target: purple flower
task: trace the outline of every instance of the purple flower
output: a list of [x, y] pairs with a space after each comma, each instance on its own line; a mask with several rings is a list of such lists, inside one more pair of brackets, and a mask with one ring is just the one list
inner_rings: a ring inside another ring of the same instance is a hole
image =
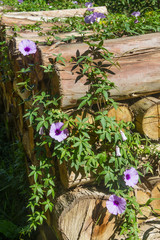
[[139, 177], [138, 173], [135, 168], [131, 167], [131, 168], [125, 171], [124, 174], [124, 180], [127, 186], [129, 186], [134, 187], [138, 182]]
[[116, 156], [119, 157], [121, 156], [120, 149], [117, 145], [116, 147]]
[[99, 22], [100, 20], [101, 19], [107, 17], [102, 13], [95, 12], [94, 14], [96, 18], [96, 21]]
[[88, 8], [87, 11], [89, 11], [93, 12], [95, 10], [92, 8]]
[[44, 128], [42, 126], [39, 131], [39, 135], [44, 135]]
[[92, 2], [88, 2], [84, 4], [86, 5], [85, 6], [88, 8], [92, 7], [93, 6]]
[[94, 14], [93, 14], [86, 16], [84, 20], [86, 24], [87, 23], [92, 24], [96, 21], [96, 16], [95, 18]]
[[122, 136], [122, 140], [125, 141], [127, 140], [127, 138], [122, 130], [120, 130], [121, 136]]
[[119, 197], [115, 195], [112, 195], [108, 198], [110, 199], [106, 202], [106, 206], [108, 210], [111, 214], [118, 215], [116, 214], [121, 214], [125, 211], [126, 207], [126, 200], [123, 198]]
[[78, 4], [78, 2], [76, 1], [72, 1], [73, 4]]
[[139, 22], [137, 18], [134, 22], [135, 24]]
[[95, 21], [99, 22], [101, 18], [105, 18], [105, 15], [101, 13], [95, 12], [90, 15], [86, 16], [84, 20], [86, 21], [84, 22], [91, 24], [95, 22]]
[[27, 39], [23, 40], [19, 43], [19, 50], [24, 56], [36, 53], [37, 49], [36, 45], [33, 41], [29, 40], [25, 40]]
[[18, 0], [18, 1], [20, 4], [23, 3], [23, 0]]
[[61, 130], [61, 129], [64, 124], [65, 123], [59, 122], [55, 123], [51, 123], [53, 124], [51, 125], [49, 134], [51, 137], [59, 142], [60, 142], [67, 138], [69, 134], [67, 129]]
[[1, 1], [0, 0], [0, 4], [3, 4], [5, 2]]
[[136, 17], [136, 19], [139, 15], [140, 17], [140, 12], [138, 11], [136, 12], [135, 10], [131, 15]]

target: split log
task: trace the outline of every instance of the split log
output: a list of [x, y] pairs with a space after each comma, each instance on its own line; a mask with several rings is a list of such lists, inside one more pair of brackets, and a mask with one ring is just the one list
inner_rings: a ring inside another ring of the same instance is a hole
[[154, 140], [158, 140], [160, 137], [160, 99], [159, 99], [152, 97], [146, 97], [148, 98], [144, 98], [138, 101], [131, 106], [131, 108], [135, 115], [136, 123], [135, 121], [136, 128], [140, 133], [144, 134], [150, 138]]
[[118, 122], [122, 120], [125, 122], [128, 122], [133, 120], [133, 115], [129, 108], [127, 104], [120, 104], [119, 102], [118, 107], [117, 109], [113, 108], [113, 107], [108, 110], [108, 117], [115, 117], [116, 122]]
[[[24, 25], [32, 23], [39, 21], [41, 22], [53, 19], [54, 18], [61, 18], [72, 17], [76, 16], [79, 17], [83, 17], [87, 9], [88, 8], [78, 8], [76, 9], [72, 9], [54, 10], [47, 11], [29, 12], [13, 12], [2, 14], [2, 23], [4, 23], [8, 25], [9, 26], [14, 24], [21, 25], [25, 24]], [[101, 6], [99, 7], [94, 7], [95, 11], [98, 12], [105, 14], [107, 14], [108, 13], [106, 8], [105, 6]]]
[[153, 217], [153, 216], [147, 220], [140, 228], [140, 233], [139, 235], [140, 239], [145, 240], [154, 240], [152, 239], [159, 240], [160, 238], [160, 233], [159, 229], [160, 221], [157, 217]]
[[152, 198], [156, 200], [153, 200], [150, 204], [152, 207], [154, 212], [157, 212], [155, 213], [160, 214], [160, 182], [158, 182], [154, 187], [152, 191], [151, 199]]
[[56, 201], [54, 211], [54, 218], [53, 215], [49, 218], [48, 226], [49, 224], [55, 231], [57, 235], [59, 240], [109, 240], [114, 233], [120, 222], [120, 217], [112, 215], [107, 211], [106, 205], [106, 201], [110, 196], [94, 189], [76, 188], [74, 191], [71, 191], [60, 196]]
[[145, 205], [148, 200], [150, 199], [151, 195], [151, 194], [147, 192], [143, 189], [138, 187], [138, 189], [135, 189], [133, 193], [132, 191], [130, 194], [130, 196], [133, 196], [133, 194], [136, 198], [137, 203], [140, 205], [140, 209], [141, 213], [138, 213], [137, 216], [137, 220], [138, 224], [141, 224], [142, 223], [150, 216], [151, 212], [151, 207], [149, 206], [142, 206]]
[[[139, 224], [144, 222], [149, 216], [151, 214], [151, 210], [150, 206], [142, 206], [140, 207], [141, 215], [140, 213], [137, 215], [138, 221]], [[141, 205], [146, 204], [146, 202], [150, 199], [150, 195], [147, 193], [141, 190], [137, 190], [135, 196], [136, 194], [136, 198], [137, 202]]]

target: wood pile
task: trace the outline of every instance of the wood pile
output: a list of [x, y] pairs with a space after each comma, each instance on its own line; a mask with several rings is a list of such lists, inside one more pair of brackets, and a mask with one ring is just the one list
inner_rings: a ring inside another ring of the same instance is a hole
[[[0, 41], [7, 41], [7, 55], [12, 73], [12, 77], [7, 73], [9, 81], [3, 81], [3, 74], [0, 73], [0, 104], [5, 110], [5, 116], [6, 122], [14, 135], [23, 143], [26, 154], [26, 161], [30, 164], [35, 164], [36, 162], [34, 151], [34, 130], [23, 117], [27, 109], [31, 107], [30, 92], [21, 90], [16, 84], [23, 82], [23, 75], [18, 72], [26, 66], [34, 64], [35, 68], [28, 74], [34, 87], [34, 93], [44, 90], [50, 89], [52, 94], [62, 96], [60, 107], [65, 110], [76, 108], [79, 97], [84, 96], [89, 87], [83, 78], [76, 82], [75, 81], [78, 75], [76, 72], [71, 70], [73, 65], [69, 60], [79, 51], [81, 55], [88, 49], [87, 45], [79, 40], [84, 38], [77, 32], [55, 34], [61, 39], [74, 36], [76, 37], [68, 42], [58, 40], [53, 36], [50, 37], [51, 45], [47, 45], [47, 37], [46, 32], [56, 23], [46, 22], [56, 17], [84, 16], [85, 9], [60, 10], [59, 11], [10, 13], [2, 14], [0, 25]], [[109, 109], [108, 116], [115, 117], [116, 121], [134, 121], [139, 132], [148, 136], [153, 140], [159, 140], [160, 136], [160, 50], [160, 33], [153, 33], [144, 35], [104, 41], [104, 47], [114, 54], [114, 60], [119, 62], [120, 68], [111, 67], [114, 75], [109, 74], [108, 78], [118, 87], [110, 91], [110, 95], [119, 102], [118, 109]], [[77, 174], [66, 164], [59, 164], [58, 169], [63, 193], [56, 200], [54, 214], [47, 213], [47, 222], [51, 229], [55, 231], [60, 240], [106, 240], [114, 237], [115, 231], [120, 223], [119, 217], [114, 217], [110, 215], [106, 208], [105, 203], [108, 198], [108, 194], [101, 189], [84, 187], [80, 185], [89, 184], [94, 181], [94, 176], [84, 177], [83, 169]], [[35, 55], [27, 57], [22, 56], [18, 50], [18, 46], [22, 39], [28, 39], [37, 42], [38, 49]], [[149, 198], [159, 196], [158, 187], [154, 182], [147, 194], [141, 186], [137, 192], [137, 201], [143, 205]], [[66, 60], [65, 66], [59, 63], [53, 64], [53, 70], [51, 80], [40, 65], [48, 66], [51, 62], [55, 63], [55, 56], [52, 54], [61, 54]], [[24, 28], [15, 32], [14, 27], [26, 26], [30, 24], [34, 25], [39, 20], [41, 30], [34, 31], [28, 30]], [[151, 213], [151, 209], [143, 209], [145, 217], [139, 216], [139, 222], [143, 222]], [[105, 7], [94, 8], [100, 12], [108, 14]], [[155, 209], [160, 208], [159, 202], [153, 202], [152, 207]], [[86, 36], [93, 32], [87, 31]], [[1, 54], [0, 61], [4, 61]], [[150, 96], [156, 93], [156, 96]]]

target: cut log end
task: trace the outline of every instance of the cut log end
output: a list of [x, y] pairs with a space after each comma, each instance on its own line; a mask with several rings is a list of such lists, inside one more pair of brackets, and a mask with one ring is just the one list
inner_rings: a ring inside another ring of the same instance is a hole
[[119, 217], [110, 214], [107, 210], [106, 205], [106, 201], [109, 197], [103, 193], [92, 190], [79, 188], [65, 195], [60, 197], [55, 207], [56, 215], [56, 223], [58, 231], [57, 233], [60, 240], [65, 239], [73, 240], [77, 239], [82, 240], [109, 240], [114, 233], [117, 227], [120, 220]]
[[131, 121], [133, 120], [132, 118], [132, 114], [130, 110], [129, 109], [127, 104], [119, 104], [118, 108], [117, 109], [113, 108], [109, 109], [108, 112], [108, 116], [111, 117], [115, 117], [115, 120], [118, 122], [122, 120], [125, 122]]
[[135, 124], [137, 129], [140, 133], [144, 134], [150, 138], [154, 140], [159, 140], [160, 136], [160, 100], [156, 98], [152, 97], [146, 97], [148, 98], [144, 98], [138, 101], [131, 106], [131, 108], [135, 115], [136, 120]]

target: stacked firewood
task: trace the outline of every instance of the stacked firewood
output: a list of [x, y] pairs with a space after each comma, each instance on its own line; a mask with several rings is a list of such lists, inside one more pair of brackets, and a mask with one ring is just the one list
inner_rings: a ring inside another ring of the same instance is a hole
[[[89, 87], [83, 78], [76, 82], [77, 75], [76, 71], [72, 71], [72, 63], [68, 61], [75, 55], [78, 50], [81, 55], [87, 50], [87, 44], [80, 42], [81, 35], [76, 32], [57, 34], [62, 39], [73, 35], [76, 37], [68, 43], [54, 39], [50, 39], [52, 45], [47, 45], [45, 33], [52, 27], [54, 23], [43, 21], [58, 17], [81, 16], [85, 13], [85, 9], [74, 9], [69, 10], [41, 12], [6, 13], [1, 16], [0, 35], [0, 41], [6, 41], [8, 48], [6, 52], [12, 73], [12, 77], [8, 76], [8, 80], [4, 82], [2, 74], [0, 74], [0, 104], [5, 110], [4, 114], [6, 121], [10, 128], [11, 133], [17, 137], [23, 143], [26, 155], [27, 168], [29, 172], [28, 164], [35, 164], [34, 146], [34, 130], [23, 117], [27, 109], [31, 107], [30, 92], [26, 91], [22, 91], [18, 84], [24, 81], [24, 75], [19, 71], [29, 65], [35, 65], [34, 70], [28, 73], [31, 82], [34, 86], [34, 93], [44, 90], [51, 89], [52, 95], [57, 95], [62, 96], [60, 108], [65, 110], [76, 108], [79, 97], [84, 96]], [[119, 62], [120, 68], [111, 67], [114, 74], [109, 74], [108, 78], [118, 87], [110, 91], [110, 96], [119, 102], [118, 109], [108, 109], [108, 116], [115, 117], [116, 121], [134, 121], [137, 129], [140, 133], [146, 135], [153, 140], [159, 140], [160, 136], [160, 52], [159, 44], [160, 42], [160, 33], [153, 33], [140, 36], [130, 37], [104, 41], [104, 47], [114, 54], [114, 61]], [[71, 167], [64, 163], [59, 165], [58, 169], [63, 192], [56, 200], [54, 214], [47, 213], [47, 222], [50, 228], [54, 230], [60, 239], [78, 240], [107, 240], [114, 236], [115, 231], [121, 223], [119, 217], [114, 217], [107, 211], [105, 203], [108, 197], [103, 189], [98, 189], [95, 187], [80, 187], [85, 184], [91, 185], [95, 178], [91, 176], [84, 177], [84, 172], [75, 173]], [[145, 204], [150, 197], [155, 198], [159, 198], [159, 171], [157, 171], [157, 177], [146, 181], [147, 183], [139, 186], [135, 192], [137, 200], [141, 205]], [[34, 55], [25, 58], [18, 50], [19, 43], [24, 39], [28, 39], [37, 42], [38, 50]], [[152, 202], [150, 207], [142, 207], [143, 216], [139, 216], [139, 223], [144, 221], [151, 215], [151, 207], [159, 214], [160, 202], [158, 200]], [[41, 23], [41, 37], [39, 32], [20, 28], [15, 32], [15, 25], [19, 27], [30, 24], [34, 25], [37, 20]], [[40, 65], [47, 66], [51, 63], [51, 59], [54, 64], [52, 65], [53, 69], [51, 80], [48, 82], [48, 76]], [[61, 54], [66, 60], [66, 64], [55, 63], [55, 54]], [[100, 7], [96, 10], [107, 14], [106, 7]], [[3, 61], [3, 54], [1, 54], [0, 61]], [[92, 32], [87, 32], [85, 36], [92, 34]]]

